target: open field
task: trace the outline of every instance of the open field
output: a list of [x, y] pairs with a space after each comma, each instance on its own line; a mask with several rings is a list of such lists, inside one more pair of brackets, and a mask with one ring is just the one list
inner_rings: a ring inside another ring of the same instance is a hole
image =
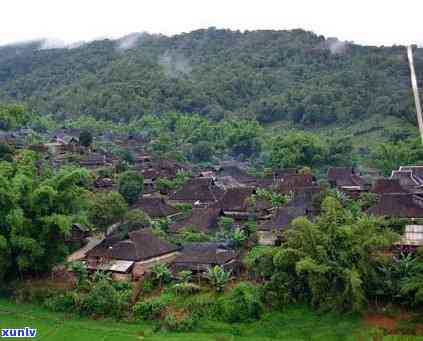
[[[38, 332], [37, 339], [53, 341], [91, 341], [98, 340], [111, 341], [115, 340], [124, 341], [138, 340], [159, 341], [166, 340], [183, 341], [226, 341], [249, 340], [265, 341], [270, 340], [285, 340], [289, 341], [312, 340], [332, 341], [345, 340], [373, 340], [374, 331], [362, 323], [359, 317], [349, 316], [340, 316], [335, 313], [320, 315], [302, 306], [288, 308], [286, 311], [265, 316], [261, 321], [253, 323], [230, 325], [224, 323], [206, 322], [201, 325], [197, 332], [183, 333], [154, 332], [154, 326], [150, 324], [140, 323], [119, 322], [110, 320], [95, 320], [77, 317], [59, 313], [53, 313], [33, 305], [18, 305], [10, 301], [0, 299], [0, 328], [17, 328], [28, 327], [37, 328]], [[419, 337], [396, 337], [390, 336], [382, 339], [389, 341], [423, 340]]]

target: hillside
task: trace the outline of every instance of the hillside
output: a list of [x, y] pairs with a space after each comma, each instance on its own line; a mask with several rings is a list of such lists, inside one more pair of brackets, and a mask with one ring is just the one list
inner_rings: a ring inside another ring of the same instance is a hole
[[[159, 35], [133, 34], [118, 40], [104, 40], [92, 42], [78, 47], [48, 49], [43, 41], [0, 47], [0, 99], [23, 101], [39, 112], [52, 112], [63, 117], [91, 114], [98, 118], [119, 120], [150, 113], [172, 111], [204, 114], [214, 119], [230, 116], [256, 117], [260, 122], [290, 121], [303, 126], [325, 125], [357, 121], [375, 115], [391, 115], [414, 122], [415, 116], [409, 81], [409, 71], [404, 47], [367, 47], [325, 38], [304, 30], [281, 31], [233, 31], [210, 28], [170, 37]], [[423, 80], [423, 49], [417, 49], [415, 57], [419, 80]]]

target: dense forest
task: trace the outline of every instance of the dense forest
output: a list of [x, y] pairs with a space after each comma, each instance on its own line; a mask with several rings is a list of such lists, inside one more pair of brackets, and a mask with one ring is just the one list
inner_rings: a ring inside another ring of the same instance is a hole
[[[51, 49], [42, 41], [0, 47], [0, 100], [25, 102], [36, 111], [56, 114], [60, 119], [89, 114], [97, 118], [127, 121], [144, 115], [167, 112], [198, 113], [214, 120], [229, 117], [255, 118], [262, 123], [286, 120], [305, 126], [354, 121], [376, 114], [397, 116], [415, 122], [413, 100], [410, 89], [409, 72], [405, 50], [403, 46], [383, 47], [361, 46], [301, 30], [281, 31], [249, 31], [243, 32], [211, 28], [169, 37], [145, 33], [129, 35], [118, 40], [100, 40], [78, 46]], [[415, 54], [418, 77], [423, 80], [423, 49], [417, 49]]]

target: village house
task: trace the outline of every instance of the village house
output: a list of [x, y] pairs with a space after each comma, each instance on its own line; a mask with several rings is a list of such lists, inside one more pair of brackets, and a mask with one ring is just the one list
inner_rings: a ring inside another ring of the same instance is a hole
[[423, 194], [423, 167], [417, 166], [401, 166], [398, 170], [392, 171], [391, 175], [391, 179], [397, 179], [402, 187], [408, 191], [412, 193], [419, 194]]
[[222, 166], [217, 167], [216, 175], [216, 179], [219, 181], [222, 178], [232, 178], [231, 181], [237, 183], [238, 185], [251, 186], [255, 183], [256, 179], [255, 177], [250, 175], [245, 171], [241, 169], [236, 165], [230, 164], [225, 164]]
[[371, 190], [371, 192], [379, 195], [388, 194], [402, 194], [409, 193], [408, 190], [404, 189], [401, 185], [399, 179], [392, 179], [380, 178], [375, 181]]
[[90, 230], [86, 227], [80, 224], [74, 223], [76, 224], [72, 224], [70, 233], [68, 237], [66, 238], [65, 242], [73, 247], [78, 247], [78, 248], [82, 247], [85, 243], [86, 239], [88, 238], [90, 234]]
[[182, 188], [171, 194], [169, 198], [169, 203], [173, 204], [184, 203], [189, 203], [195, 206], [203, 206], [203, 207], [216, 202], [220, 200], [224, 194], [224, 190], [217, 186], [212, 178], [195, 178], [187, 181], [182, 187]]
[[206, 208], [193, 208], [187, 218], [182, 218], [174, 222], [169, 228], [169, 233], [176, 233], [180, 232], [183, 228], [190, 228], [198, 232], [207, 233], [216, 233], [218, 226], [219, 219], [223, 216], [223, 212], [221, 208], [217, 205], [213, 205]]
[[341, 191], [353, 198], [357, 198], [361, 193], [368, 191], [370, 186], [353, 167], [329, 167], [327, 174], [328, 182], [332, 188], [336, 188]]
[[141, 278], [156, 264], [168, 264], [174, 261], [180, 248], [159, 238], [149, 229], [143, 229], [129, 233], [129, 238], [122, 240], [121, 236], [117, 235], [111, 236], [107, 238], [94, 248], [87, 252], [86, 257], [87, 269], [94, 271], [100, 269], [106, 271], [111, 272], [114, 279], [121, 280], [137, 280]]
[[225, 216], [238, 220], [245, 220], [253, 215], [259, 218], [270, 214], [272, 207], [271, 203], [268, 201], [260, 199], [253, 200], [252, 196], [256, 193], [256, 189], [249, 187], [240, 187], [236, 188], [229, 188], [224, 194], [217, 204], [222, 209]]
[[368, 210], [369, 213], [377, 216], [381, 216], [397, 218], [407, 218], [411, 219], [416, 218], [423, 218], [423, 199], [413, 194], [409, 193], [402, 193], [398, 194], [385, 194], [381, 195], [377, 204]]
[[101, 153], [90, 153], [90, 154], [84, 157], [79, 161], [79, 165], [82, 167], [89, 169], [94, 169], [105, 166], [110, 164], [107, 163], [107, 156]]
[[177, 209], [172, 206], [168, 205], [163, 198], [147, 197], [140, 197], [133, 207], [141, 210], [146, 213], [149, 217], [153, 219], [160, 218], [170, 218], [180, 213]]
[[257, 227], [258, 243], [261, 245], [275, 245], [277, 246], [281, 244], [283, 236], [282, 237], [283, 232], [287, 230], [294, 219], [301, 217], [306, 215], [306, 211], [301, 207], [288, 207], [279, 208], [269, 221], [262, 224]]
[[271, 216], [269, 220], [259, 224], [257, 228], [258, 242], [261, 245], [279, 245], [283, 240], [283, 233], [289, 228], [292, 221], [297, 218], [305, 216], [310, 218], [316, 216], [319, 212], [314, 207], [314, 196], [320, 192], [314, 188], [310, 190], [297, 193], [291, 201], [285, 206], [279, 209]]
[[299, 168], [283, 168], [279, 169], [276, 169], [272, 170], [272, 174], [273, 178], [280, 179], [282, 179], [286, 177], [286, 176], [295, 175], [299, 173]]
[[315, 189], [319, 189], [319, 187], [314, 176], [310, 174], [291, 174], [289, 175], [285, 175], [279, 184], [278, 188], [278, 192], [282, 194], [288, 195], [298, 193]]
[[183, 245], [183, 248], [175, 260], [172, 267], [173, 271], [176, 275], [182, 271], [191, 271], [194, 277], [205, 277], [209, 269], [218, 266], [222, 267], [225, 271], [229, 272], [233, 275], [236, 276], [240, 274], [242, 266], [237, 252], [227, 247], [224, 243], [212, 242], [203, 242], [201, 243], [192, 243]]
[[405, 231], [403, 235], [399, 241], [395, 243], [396, 247], [401, 251], [405, 252], [415, 251], [418, 247], [423, 246], [423, 225], [405, 225]]

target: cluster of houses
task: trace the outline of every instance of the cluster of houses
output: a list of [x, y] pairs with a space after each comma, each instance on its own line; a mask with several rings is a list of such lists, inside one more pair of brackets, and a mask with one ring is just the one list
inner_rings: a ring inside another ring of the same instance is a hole
[[[254, 178], [238, 167], [232, 166], [222, 166], [202, 173], [189, 180], [179, 189], [166, 195], [150, 193], [143, 196], [134, 206], [144, 211], [153, 219], [168, 218], [171, 223], [168, 230], [168, 234], [176, 234], [188, 227], [196, 231], [208, 234], [215, 234], [219, 229], [219, 220], [223, 217], [232, 218], [236, 226], [242, 227], [252, 216], [257, 223], [258, 245], [281, 245], [284, 234], [294, 219], [305, 216], [312, 219], [319, 213], [314, 202], [315, 196], [321, 192], [322, 188], [311, 174], [303, 174], [297, 169], [277, 170], [268, 178]], [[240, 272], [242, 268], [239, 252], [226, 242], [208, 242], [190, 243], [181, 246], [173, 245], [159, 238], [149, 228], [139, 231], [133, 232], [123, 238], [113, 235], [108, 237], [86, 254], [85, 258], [90, 269], [104, 269], [113, 273], [116, 278], [139, 279], [154, 265], [159, 263], [167, 264], [176, 271], [189, 270], [195, 275], [203, 276], [211, 266], [219, 265], [235, 274]], [[398, 243], [400, 247], [414, 248], [423, 244], [423, 226], [418, 224], [418, 219], [423, 217], [422, 177], [423, 167], [402, 167], [388, 178], [378, 178], [371, 183], [352, 168], [329, 168], [328, 179], [330, 186], [337, 189], [353, 199], [359, 194], [367, 192], [377, 194], [378, 202], [367, 211], [373, 215], [396, 218], [405, 218], [414, 223], [406, 226], [406, 230], [402, 240]], [[274, 208], [271, 202], [264, 199], [249, 200], [261, 188], [266, 188], [290, 196], [290, 201], [281, 208]], [[188, 215], [180, 213], [177, 208], [180, 203], [191, 204], [193, 208]]]
[[[232, 218], [234, 226], [242, 228], [253, 218], [257, 226], [257, 243], [261, 245], [281, 245], [285, 233], [294, 219], [305, 216], [313, 219], [319, 212], [315, 204], [316, 195], [322, 192], [324, 186], [309, 172], [295, 168], [273, 170], [271, 175], [264, 177], [251, 176], [238, 162], [225, 162], [205, 170], [194, 171], [190, 166], [170, 160], [153, 160], [145, 150], [146, 142], [142, 136], [129, 136], [116, 143], [133, 154], [134, 168], [144, 177], [144, 195], [132, 206], [143, 211], [152, 219], [167, 219], [169, 223], [168, 234], [177, 234], [186, 229], [212, 235], [219, 231], [219, 222], [222, 217]], [[149, 228], [127, 233], [118, 230], [79, 252], [79, 258], [86, 262], [88, 269], [95, 270], [100, 269], [111, 272], [116, 279], [139, 279], [156, 264], [167, 264], [176, 271], [189, 270], [202, 277], [211, 266], [219, 265], [235, 274], [241, 271], [240, 253], [227, 242], [199, 242], [182, 245], [175, 245], [158, 237]], [[334, 167], [328, 169], [327, 180], [329, 185], [351, 198], [357, 198], [365, 192], [377, 194], [377, 203], [367, 211], [377, 216], [405, 219], [413, 223], [406, 226], [405, 234], [399, 243], [401, 247], [414, 248], [423, 244], [423, 226], [418, 223], [423, 216], [423, 166], [405, 166], [395, 170], [388, 178], [377, 177], [370, 180], [351, 167]], [[106, 166], [114, 167], [120, 162], [119, 158], [102, 150], [83, 149], [79, 142], [80, 131], [75, 129], [64, 129], [54, 133], [41, 149], [48, 149], [55, 165], [59, 166], [68, 160], [70, 155], [80, 155], [77, 161], [83, 167], [93, 170]], [[192, 177], [176, 190], [165, 190], [156, 186], [159, 178], [174, 179], [182, 172], [190, 172]], [[289, 197], [289, 202], [281, 208], [274, 207], [271, 201], [256, 195], [261, 188]], [[96, 190], [109, 191], [114, 190], [114, 179], [106, 175], [97, 177], [94, 185]], [[188, 213], [180, 211], [181, 204], [189, 204], [192, 208]], [[86, 237], [86, 233], [80, 233], [81, 237]]]

